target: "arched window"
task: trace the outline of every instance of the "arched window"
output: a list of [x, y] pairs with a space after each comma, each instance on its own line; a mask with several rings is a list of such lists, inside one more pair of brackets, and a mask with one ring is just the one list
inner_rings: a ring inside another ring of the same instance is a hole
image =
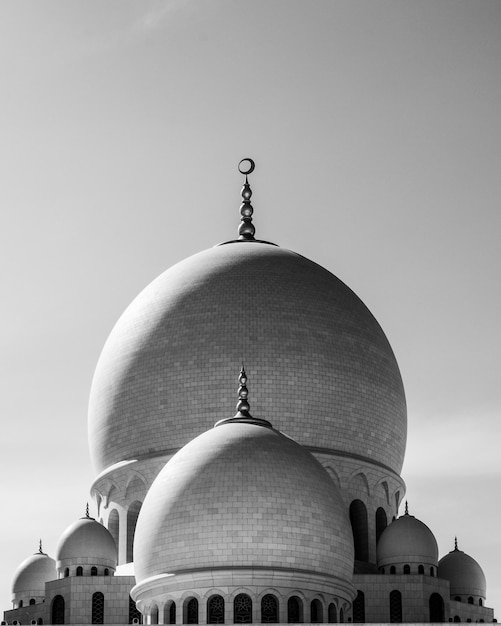
[[383, 574], [385, 574], [385, 568], [383, 567], [380, 568], [380, 573]]
[[342, 623], [344, 623], [344, 610], [345, 609], [341, 608], [339, 614], [339, 621]]
[[389, 600], [390, 606], [390, 623], [402, 623], [402, 597], [401, 592], [397, 590], [394, 590], [390, 592]]
[[479, 598], [479, 606], [483, 606], [483, 602], [482, 598]]
[[157, 604], [153, 604], [150, 609], [150, 624], [158, 624], [158, 619], [159, 613]]
[[461, 597], [460, 596], [456, 596], [455, 595], [454, 600], [459, 602], [461, 601]]
[[133, 562], [133, 543], [136, 526], [138, 517], [142, 504], [141, 502], [135, 500], [130, 506], [127, 515], [127, 541], [126, 558], [126, 562]]
[[468, 603], [470, 604], [474, 604], [474, 600], [473, 597], [469, 596], [471, 597], [468, 597]]
[[95, 592], [92, 596], [92, 624], [104, 624], [104, 597], [103, 593], [99, 592]]
[[460, 617], [456, 615], [453, 620], [456, 624], [457, 623], [461, 622], [461, 618]]
[[64, 577], [66, 577], [64, 578], [69, 577], [69, 568], [65, 568], [64, 573]]
[[440, 594], [436, 593], [432, 593], [429, 599], [429, 604], [430, 622], [445, 622], [444, 607], [444, 603], [443, 599]]
[[210, 597], [207, 603], [207, 624], [224, 624], [224, 613], [225, 605], [223, 597], [219, 595], [215, 595]]
[[381, 507], [379, 507], [376, 512], [376, 546], [382, 533], [387, 526], [387, 516], [385, 510]]
[[418, 567], [418, 574], [420, 574], [424, 575], [424, 567], [421, 563]]
[[190, 598], [185, 604], [185, 608], [186, 614], [184, 619], [186, 624], [198, 624], [198, 617], [199, 609], [198, 600], [195, 598]]
[[97, 572], [97, 567], [93, 566], [91, 569], [91, 576], [97, 576], [98, 570]]
[[[110, 513], [108, 520], [108, 529], [113, 538], [118, 550], [119, 542], [119, 515], [117, 510], [113, 509]], [[121, 558], [120, 561], [121, 563]]]
[[430, 576], [433, 577], [434, 577], [435, 573], [434, 568], [432, 567], [430, 567]]
[[31, 598], [29, 601], [29, 605], [34, 605], [36, 602], [35, 598]]
[[355, 560], [367, 562], [368, 560], [368, 519], [366, 505], [360, 500], [354, 500], [350, 506], [349, 512], [354, 541], [355, 553]]
[[334, 603], [330, 603], [328, 607], [328, 623], [337, 623], [337, 609], [335, 604]]
[[38, 626], [42, 626], [43, 624], [43, 620], [42, 618], [38, 618], [37, 620], [37, 624]]
[[291, 596], [288, 600], [287, 607], [288, 623], [303, 623], [303, 605], [302, 601], [299, 597], [295, 596]]
[[314, 599], [310, 605], [310, 621], [313, 623], [323, 623], [323, 607], [321, 603], [318, 599]]
[[76, 576], [83, 576], [83, 568], [82, 566], [78, 566], [76, 569]]
[[396, 570], [395, 566], [391, 566], [390, 569], [390, 574], [396, 574]]
[[361, 590], [357, 590], [357, 595], [353, 602], [353, 622], [358, 623], [365, 623], [365, 599], [364, 594]]
[[18, 604], [18, 608], [22, 608], [24, 604], [23, 601], [24, 600], [20, 600]]
[[58, 595], [53, 598], [51, 606], [51, 624], [65, 624], [65, 603], [64, 598], [60, 595]]
[[252, 601], [250, 597], [246, 594], [241, 593], [237, 595], [234, 599], [234, 615], [233, 620], [235, 624], [242, 623], [252, 623]]
[[176, 606], [175, 602], [171, 602], [169, 609], [169, 618], [168, 623], [171, 624], [176, 624]]
[[266, 594], [261, 601], [261, 623], [278, 623], [278, 600], [274, 595], [270, 594]]
[[404, 575], [409, 575], [410, 573], [410, 566], [407, 564], [405, 564], [403, 570]]
[[109, 576], [109, 568], [105, 568], [104, 571], [104, 576]]
[[129, 611], [128, 624], [132, 624], [134, 620], [138, 620], [137, 624], [138, 623], [142, 623], [142, 615], [140, 611], [138, 610], [135, 601], [131, 598], [133, 597], [129, 596]]

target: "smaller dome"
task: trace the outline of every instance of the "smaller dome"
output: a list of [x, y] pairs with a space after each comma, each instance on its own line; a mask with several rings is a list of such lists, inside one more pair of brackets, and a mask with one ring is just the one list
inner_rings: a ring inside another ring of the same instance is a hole
[[[390, 524], [383, 532], [377, 545], [377, 559], [378, 567], [406, 565], [411, 566], [415, 564], [436, 568], [438, 564], [438, 546], [432, 531], [421, 521], [407, 513]], [[411, 573], [418, 573], [417, 569], [411, 567]]]
[[472, 557], [456, 548], [443, 557], [439, 562], [438, 567], [438, 576], [449, 581], [450, 585], [450, 592], [451, 596], [473, 596], [478, 599], [481, 598], [485, 600], [486, 594], [486, 581], [485, 576], [481, 567]]
[[88, 566], [101, 566], [116, 570], [117, 560], [117, 547], [111, 534], [104, 526], [91, 517], [86, 516], [78, 520], [66, 529], [60, 538], [56, 553], [57, 569], [60, 574], [64, 568], [77, 565]]
[[17, 569], [14, 575], [12, 586], [13, 600], [19, 600], [25, 598], [39, 598], [45, 596], [45, 583], [56, 579], [56, 561], [43, 552], [38, 552], [22, 562]]

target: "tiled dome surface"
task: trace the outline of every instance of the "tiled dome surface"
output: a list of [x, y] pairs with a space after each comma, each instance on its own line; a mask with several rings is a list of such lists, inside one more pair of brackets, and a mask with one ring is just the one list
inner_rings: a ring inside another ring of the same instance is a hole
[[214, 247], [176, 264], [151, 283], [128, 307], [112, 331], [100, 356], [92, 386], [89, 411], [90, 450], [97, 472], [121, 461], [177, 449], [212, 426], [220, 415], [232, 411], [234, 371], [243, 359], [252, 379], [254, 415], [277, 415], [275, 426], [306, 446], [356, 455], [380, 463], [400, 473], [406, 442], [406, 411], [404, 391], [396, 359], [381, 328], [366, 306], [346, 285], [322, 267], [293, 252], [269, 244], [241, 242]]
[[37, 553], [24, 560], [19, 566], [14, 575], [12, 586], [12, 594], [18, 594], [27, 593], [28, 595], [39, 596], [45, 595], [45, 583], [56, 579], [56, 567], [54, 559], [43, 553]]
[[226, 423], [208, 431], [189, 443], [170, 460], [152, 484], [139, 515], [134, 542], [135, 575], [138, 583], [160, 574], [223, 568], [250, 568], [289, 569], [339, 577], [345, 581], [351, 581], [353, 569], [353, 541], [351, 528], [341, 495], [325, 470], [307, 450], [274, 429], [252, 424]]
[[117, 549], [114, 539], [108, 530], [101, 524], [92, 518], [85, 517], [78, 520], [68, 527], [60, 537], [56, 553], [57, 563], [71, 561], [77, 563], [82, 559], [89, 562], [96, 561], [100, 562], [104, 560], [110, 563], [112, 567], [116, 567], [117, 559]]
[[451, 596], [458, 595], [472, 595], [479, 596], [485, 599], [486, 595], [486, 580], [482, 569], [475, 559], [462, 551], [455, 550], [450, 552], [439, 561], [438, 568], [438, 576], [447, 580], [450, 582], [450, 590]]
[[418, 563], [436, 567], [438, 562], [438, 546], [432, 531], [422, 522], [413, 516], [406, 514], [391, 523], [383, 532], [378, 542], [377, 549], [377, 559], [379, 567], [389, 565], [403, 563]]

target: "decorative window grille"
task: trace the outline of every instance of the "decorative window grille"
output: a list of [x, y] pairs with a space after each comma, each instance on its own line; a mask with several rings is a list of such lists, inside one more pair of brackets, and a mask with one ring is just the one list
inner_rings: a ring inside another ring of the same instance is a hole
[[261, 619], [262, 623], [278, 623], [278, 601], [276, 597], [271, 594], [267, 594], [262, 598], [261, 603]]
[[224, 600], [220, 595], [216, 595], [211, 597], [208, 601], [207, 608], [207, 624], [224, 624]]
[[234, 623], [239, 624], [248, 623], [252, 623], [252, 601], [250, 597], [246, 594], [238, 594], [234, 599]]
[[389, 600], [390, 604], [390, 623], [402, 623], [402, 597], [401, 592], [397, 590], [394, 590], [390, 592]]
[[365, 600], [364, 593], [358, 589], [357, 595], [353, 603], [353, 622], [358, 623], [365, 623]]
[[192, 598], [188, 601], [187, 608], [187, 624], [198, 624], [198, 611], [199, 613], [198, 601], [196, 598]]
[[95, 592], [92, 596], [92, 624], [104, 624], [104, 596], [102, 592]]
[[138, 621], [133, 623], [142, 623], [142, 614], [137, 608], [135, 601], [129, 595], [129, 614], [128, 623], [132, 625], [134, 619]]

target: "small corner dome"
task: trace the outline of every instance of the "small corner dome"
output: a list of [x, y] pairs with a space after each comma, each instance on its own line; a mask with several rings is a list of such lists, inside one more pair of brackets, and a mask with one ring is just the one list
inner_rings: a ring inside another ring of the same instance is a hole
[[117, 564], [117, 547], [111, 534], [102, 524], [90, 517], [83, 517], [72, 524], [66, 529], [60, 538], [56, 553], [57, 566], [58, 570], [66, 566], [82, 564], [101, 565], [115, 569]]
[[55, 560], [44, 553], [40, 552], [29, 557], [22, 562], [17, 569], [14, 575], [12, 586], [12, 594], [17, 595], [39, 597], [45, 595], [45, 583], [57, 579]]
[[455, 549], [440, 559], [438, 566], [438, 576], [449, 581], [451, 596], [474, 596], [485, 600], [486, 594], [486, 581], [484, 573], [477, 561], [463, 551]]
[[422, 522], [413, 516], [406, 514], [394, 521], [384, 530], [377, 545], [377, 561], [378, 567], [415, 563], [429, 566], [438, 567], [438, 546], [432, 531]]
[[279, 576], [286, 567], [289, 577], [310, 575], [313, 570], [330, 584], [352, 589], [351, 583], [354, 559], [353, 537], [345, 506], [339, 491], [322, 465], [301, 445], [273, 428], [251, 423], [227, 422], [209, 430], [190, 442], [171, 458], [154, 481], [144, 501], [137, 523], [134, 546], [137, 599], [140, 587], [148, 587], [156, 579], [174, 574], [173, 579], [185, 572], [195, 572], [210, 566], [213, 578], [219, 571], [233, 571], [231, 576], [237, 586], [242, 572], [252, 570], [254, 575]]

